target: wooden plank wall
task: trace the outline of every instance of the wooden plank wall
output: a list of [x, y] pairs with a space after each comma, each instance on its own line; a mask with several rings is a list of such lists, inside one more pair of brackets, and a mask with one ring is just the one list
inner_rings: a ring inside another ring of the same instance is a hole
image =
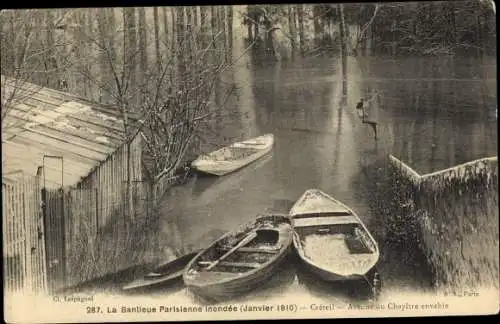
[[[97, 216], [99, 227], [105, 226], [114, 214], [118, 213], [123, 215], [126, 211], [127, 165], [127, 145], [122, 145], [119, 149], [98, 167], [93, 170], [86, 179], [81, 182], [80, 188], [94, 190], [96, 197], [98, 214]], [[130, 146], [131, 154], [131, 181], [134, 183], [141, 183], [142, 179], [141, 160], [142, 156], [141, 143], [141, 139], [138, 135], [132, 142]]]
[[94, 256], [96, 239], [98, 235], [98, 221], [97, 217], [98, 213], [97, 207], [96, 190], [88, 189], [72, 189], [67, 192], [66, 199], [68, 208], [65, 211], [66, 215], [65, 234], [67, 238], [65, 242], [66, 243], [64, 248], [66, 255], [66, 286], [71, 286], [86, 280], [88, 274], [92, 272], [95, 261]]
[[65, 221], [65, 216], [63, 212], [65, 205], [64, 195], [62, 189], [58, 189], [54, 190], [42, 190], [44, 222], [46, 231], [45, 238], [46, 250], [48, 286], [49, 292], [53, 292], [65, 286], [65, 266], [66, 264], [64, 246], [65, 242], [65, 235], [64, 231]]
[[9, 292], [23, 291], [38, 292], [45, 292], [47, 283], [45, 260], [44, 225], [41, 217], [40, 198], [40, 180], [38, 176], [31, 177], [23, 175], [14, 181], [4, 181], [2, 189], [3, 235], [4, 278], [5, 282], [4, 289]]
[[[72, 286], [96, 276], [106, 274], [93, 268], [96, 258], [97, 251], [100, 247], [96, 245], [102, 240], [104, 235], [114, 235], [111, 229], [122, 225], [126, 217], [127, 209], [127, 145], [124, 145], [99, 166], [92, 171], [76, 188], [66, 188], [63, 195], [62, 191], [53, 190], [45, 191], [47, 238], [48, 263], [52, 292], [66, 286]], [[148, 217], [151, 207], [151, 191], [148, 184], [142, 181], [142, 171], [141, 160], [142, 156], [140, 136], [130, 144], [131, 156], [131, 167], [132, 191], [135, 215], [133, 217]], [[103, 271], [108, 272], [122, 270], [113, 268]]]

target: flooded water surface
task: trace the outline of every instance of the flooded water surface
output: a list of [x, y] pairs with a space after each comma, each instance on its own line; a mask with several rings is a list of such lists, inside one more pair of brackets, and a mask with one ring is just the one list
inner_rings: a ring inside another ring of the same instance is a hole
[[[241, 170], [223, 177], [196, 176], [185, 185], [173, 188], [166, 196], [162, 213], [162, 227], [167, 245], [173, 245], [179, 251], [187, 252], [204, 247], [224, 233], [253, 218], [278, 202], [292, 204], [306, 189], [319, 188], [356, 210], [377, 240], [385, 241], [383, 223], [372, 207], [379, 198], [373, 191], [385, 180], [376, 176], [383, 164], [378, 163], [392, 153], [422, 174], [442, 169], [497, 153], [496, 96], [496, 64], [494, 59], [424, 58], [349, 58], [347, 105], [341, 105], [342, 91], [338, 60], [330, 58], [313, 59], [294, 62], [256, 62], [243, 57], [224, 82], [236, 84], [236, 96], [226, 104], [236, 113], [217, 126], [220, 135], [201, 148], [207, 151], [236, 140], [271, 132], [275, 134], [275, 146], [272, 153]], [[430, 288], [430, 276], [418, 251], [399, 248], [389, 248], [383, 245], [379, 267], [385, 290], [422, 291]], [[290, 265], [264, 288], [266, 295], [294, 294], [298, 291], [328, 299], [340, 290], [320, 282], [299, 268]], [[381, 104], [377, 142], [369, 125], [362, 123], [355, 109], [358, 99], [369, 97], [374, 89], [380, 94]]]

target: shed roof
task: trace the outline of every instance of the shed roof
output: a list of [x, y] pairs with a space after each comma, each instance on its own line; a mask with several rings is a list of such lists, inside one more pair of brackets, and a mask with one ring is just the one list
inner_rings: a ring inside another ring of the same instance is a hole
[[[66, 185], [74, 185], [89, 174], [91, 170], [107, 159], [114, 151], [124, 143], [124, 125], [117, 110], [105, 107], [68, 93], [36, 85], [31, 83], [1, 76], [2, 104], [6, 98], [11, 98], [9, 112], [2, 124], [2, 167], [4, 175], [14, 172], [21, 171], [29, 175], [35, 175], [39, 166], [45, 165], [44, 184], [52, 188], [61, 186], [62, 182]], [[137, 122], [139, 118], [135, 116], [131, 119]]]

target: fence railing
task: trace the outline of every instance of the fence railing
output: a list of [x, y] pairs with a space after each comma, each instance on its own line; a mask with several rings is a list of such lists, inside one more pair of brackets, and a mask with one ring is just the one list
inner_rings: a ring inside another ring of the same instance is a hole
[[4, 288], [7, 292], [45, 292], [47, 287], [46, 265], [45, 258], [44, 225], [41, 210], [41, 201], [40, 180], [39, 176], [27, 176], [22, 173], [14, 177], [3, 177], [2, 190], [3, 230], [3, 238]]

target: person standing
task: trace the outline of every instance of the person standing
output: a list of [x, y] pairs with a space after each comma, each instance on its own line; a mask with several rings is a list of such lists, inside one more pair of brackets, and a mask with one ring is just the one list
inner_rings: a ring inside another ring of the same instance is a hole
[[372, 97], [368, 100], [366, 106], [363, 99], [360, 99], [356, 107], [358, 114], [362, 114], [362, 123], [370, 125], [374, 132], [375, 141], [377, 140], [378, 112], [380, 105], [380, 99], [379, 95], [377, 91], [373, 90], [372, 93]]

